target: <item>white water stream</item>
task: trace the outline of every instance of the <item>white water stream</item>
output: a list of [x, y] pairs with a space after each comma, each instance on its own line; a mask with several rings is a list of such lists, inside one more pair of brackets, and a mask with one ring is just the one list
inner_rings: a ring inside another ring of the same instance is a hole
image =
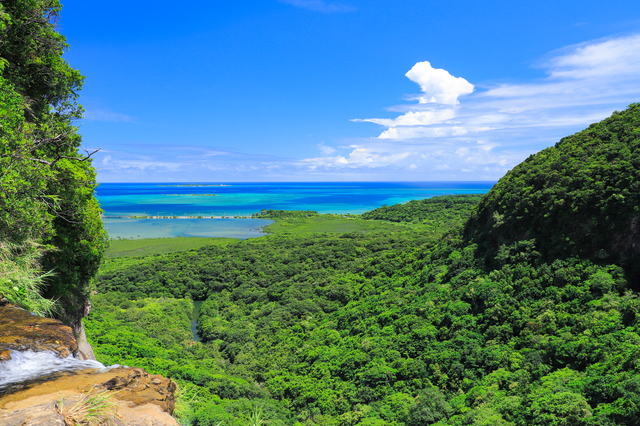
[[40, 379], [58, 373], [71, 373], [79, 370], [88, 369], [97, 369], [103, 371], [113, 368], [120, 367], [117, 365], [106, 367], [101, 362], [90, 360], [80, 360], [75, 358], [71, 355], [66, 358], [60, 358], [54, 352], [48, 351], [39, 352], [29, 351], [13, 351], [11, 354], [12, 359], [5, 362], [0, 362], [0, 391], [9, 385]]

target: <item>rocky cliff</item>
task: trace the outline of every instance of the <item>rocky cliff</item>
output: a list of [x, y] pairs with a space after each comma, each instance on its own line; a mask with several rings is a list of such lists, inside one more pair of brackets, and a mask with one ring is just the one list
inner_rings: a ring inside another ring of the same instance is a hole
[[172, 415], [175, 403], [176, 384], [169, 379], [156, 375], [151, 375], [142, 369], [118, 366], [106, 367], [96, 361], [85, 360], [73, 357], [78, 350], [78, 343], [71, 328], [56, 320], [40, 317], [14, 306], [2, 306], [0, 310], [0, 426], [11, 426], [70, 425], [75, 424], [73, 407], [87, 407], [97, 399], [104, 398], [107, 409], [92, 412], [102, 420], [117, 425], [178, 426]]

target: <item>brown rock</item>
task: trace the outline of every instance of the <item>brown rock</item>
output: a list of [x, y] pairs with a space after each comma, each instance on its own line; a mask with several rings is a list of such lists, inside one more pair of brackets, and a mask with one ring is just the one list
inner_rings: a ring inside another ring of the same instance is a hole
[[[53, 376], [3, 389], [0, 399], [0, 426], [65, 426], [64, 420], [55, 407], [61, 397], [70, 403], [80, 400], [85, 393], [92, 389], [114, 391], [113, 397], [117, 404], [117, 414], [113, 414], [110, 419], [113, 424], [119, 426], [179, 426], [171, 416], [175, 405], [176, 384], [169, 379], [156, 375], [151, 375], [141, 368], [118, 367], [106, 370], [85, 369], [72, 373], [57, 373]], [[40, 317], [10, 305], [0, 308], [0, 361], [11, 359], [11, 351], [52, 351], [64, 358], [79, 348], [71, 328], [63, 325], [60, 321]], [[80, 355], [88, 358], [93, 355], [90, 346]]]
[[[82, 397], [81, 393], [69, 390], [30, 397], [20, 401], [6, 404], [6, 408], [0, 410], [0, 426], [65, 426], [64, 420], [56, 408], [61, 398], [69, 404], [73, 404]], [[176, 420], [167, 413], [162, 411], [157, 405], [149, 404], [134, 406], [126, 401], [118, 401], [113, 413], [110, 417], [112, 424], [118, 426], [178, 426]]]
[[30, 398], [66, 390], [77, 392], [87, 392], [93, 387], [99, 390], [117, 391], [114, 398], [126, 402], [133, 407], [148, 404], [157, 405], [162, 411], [172, 414], [175, 404], [175, 391], [177, 387], [173, 381], [158, 375], [151, 375], [141, 368], [118, 367], [102, 373], [98, 370], [83, 370], [74, 374], [69, 374], [28, 387], [3, 396], [0, 402], [0, 409], [4, 409], [13, 404]]
[[96, 358], [92, 348], [88, 342], [86, 336], [85, 330], [82, 321], [80, 320], [78, 325], [74, 331], [78, 345], [78, 348], [75, 355], [76, 359], [87, 360], [96, 360]]
[[63, 417], [55, 410], [55, 403], [50, 402], [50, 403], [30, 407], [25, 409], [3, 413], [0, 410], [0, 426], [66, 426]]
[[37, 352], [50, 350], [65, 358], [78, 348], [71, 328], [63, 325], [60, 321], [33, 315], [27, 311], [9, 305], [0, 307], [0, 349], [4, 356], [11, 355], [4, 352], [15, 350], [20, 351], [31, 350]]

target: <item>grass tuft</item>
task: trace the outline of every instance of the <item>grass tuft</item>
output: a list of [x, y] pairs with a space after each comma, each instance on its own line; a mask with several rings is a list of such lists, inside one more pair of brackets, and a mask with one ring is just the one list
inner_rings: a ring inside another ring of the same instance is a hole
[[46, 279], [54, 275], [53, 272], [41, 272], [40, 261], [47, 250], [40, 244], [33, 242], [27, 242], [20, 245], [0, 241], [0, 294], [7, 298], [9, 302], [38, 315], [45, 316], [51, 316], [55, 310], [56, 302], [45, 298], [40, 294], [46, 283]]
[[72, 405], [67, 404], [61, 397], [57, 405], [57, 410], [63, 417], [66, 426], [103, 426], [112, 425], [112, 416], [117, 416], [116, 403], [112, 400], [116, 392], [103, 391], [99, 392], [93, 387], [78, 401]]

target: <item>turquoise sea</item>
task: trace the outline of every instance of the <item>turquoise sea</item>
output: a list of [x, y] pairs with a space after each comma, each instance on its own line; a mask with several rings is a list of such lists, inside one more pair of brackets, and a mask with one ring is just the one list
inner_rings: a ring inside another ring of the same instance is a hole
[[312, 210], [322, 213], [359, 214], [383, 206], [442, 195], [488, 192], [495, 182], [358, 182], [324, 183], [288, 183], [102, 183], [97, 189], [97, 197], [104, 211], [104, 222], [111, 237], [132, 238], [146, 238], [176, 236], [186, 236], [247, 238], [264, 235], [258, 230], [271, 221], [255, 219], [132, 219], [117, 218], [113, 216], [248, 216], [263, 209]]

